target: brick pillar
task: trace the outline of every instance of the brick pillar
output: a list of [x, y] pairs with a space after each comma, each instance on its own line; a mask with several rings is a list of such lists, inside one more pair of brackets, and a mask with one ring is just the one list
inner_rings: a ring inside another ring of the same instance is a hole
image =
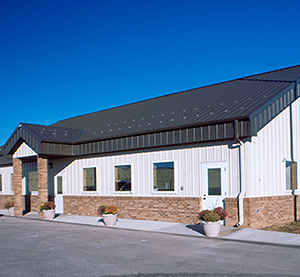
[[38, 185], [39, 201], [38, 199], [39, 204], [43, 203], [48, 201], [48, 160], [40, 157], [38, 157], [37, 160], [38, 178]]
[[13, 158], [13, 168], [14, 176], [13, 180], [14, 184], [14, 205], [15, 215], [17, 216], [21, 216], [23, 215], [24, 203], [24, 195], [22, 195], [22, 161], [16, 158]]

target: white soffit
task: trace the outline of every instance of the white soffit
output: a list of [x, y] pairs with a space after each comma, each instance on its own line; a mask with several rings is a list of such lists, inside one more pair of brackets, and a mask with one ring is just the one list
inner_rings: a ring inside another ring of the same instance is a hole
[[13, 158], [20, 158], [33, 156], [37, 156], [37, 153], [30, 148], [24, 141], [16, 151], [13, 156]]

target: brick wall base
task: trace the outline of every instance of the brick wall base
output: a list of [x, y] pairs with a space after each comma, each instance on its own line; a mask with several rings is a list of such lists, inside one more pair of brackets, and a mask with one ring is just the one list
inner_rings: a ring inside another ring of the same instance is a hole
[[40, 203], [39, 202], [39, 196], [37, 195], [31, 195], [30, 199], [31, 205], [31, 210], [32, 212], [36, 212], [40, 211], [38, 209], [39, 204], [42, 204]]
[[[260, 228], [277, 224], [284, 224], [289, 222], [294, 221], [294, 201], [295, 199], [293, 195], [287, 195], [285, 196], [259, 197], [249, 198], [244, 198], [243, 202], [244, 214], [244, 222], [242, 227], [255, 228]], [[225, 208], [229, 215], [226, 221], [226, 226], [234, 226], [238, 221], [238, 202], [237, 198], [225, 198]], [[297, 197], [297, 220], [300, 220], [300, 194]]]
[[[39, 199], [38, 195], [31, 195], [30, 199], [31, 205], [31, 211], [34, 212], [38, 212]], [[14, 195], [0, 195], [0, 209], [4, 209], [4, 204], [9, 201], [14, 200]], [[23, 206], [22, 210], [22, 212], [24, 208]], [[24, 198], [24, 196], [21, 197]]]
[[97, 210], [100, 205], [116, 205], [120, 210], [119, 218], [129, 219], [144, 220], [158, 221], [173, 222], [188, 223], [190, 224], [196, 222], [197, 217], [202, 205], [202, 199], [198, 197], [130, 197], [116, 196], [112, 197], [98, 196], [64, 196], [64, 213], [71, 213], [74, 215], [97, 216]]
[[225, 220], [225, 226], [227, 226], [231, 227], [235, 225], [238, 221], [238, 199], [236, 198], [225, 198], [225, 210], [227, 211], [228, 215], [228, 216]]

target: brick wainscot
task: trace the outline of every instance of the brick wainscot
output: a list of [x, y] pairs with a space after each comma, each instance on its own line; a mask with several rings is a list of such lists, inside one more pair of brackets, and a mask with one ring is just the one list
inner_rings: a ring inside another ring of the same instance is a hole
[[[255, 228], [260, 228], [276, 224], [283, 224], [288, 223], [294, 221], [295, 209], [294, 202], [295, 199], [293, 195], [288, 195], [284, 196], [257, 197], [249, 198], [243, 198], [244, 218], [244, 222], [242, 227]], [[229, 215], [226, 221], [226, 226], [234, 226], [238, 221], [238, 202], [237, 198], [225, 198], [225, 208]], [[297, 200], [297, 209], [298, 221], [300, 217], [300, 195], [298, 195]]]
[[97, 196], [64, 196], [64, 213], [70, 213], [74, 215], [97, 216], [97, 210], [100, 205], [116, 205], [120, 210], [119, 218], [142, 220], [160, 221], [171, 222], [192, 223], [196, 222], [198, 213], [201, 209], [202, 203], [202, 199], [197, 197], [131, 197], [115, 196], [111, 197]]

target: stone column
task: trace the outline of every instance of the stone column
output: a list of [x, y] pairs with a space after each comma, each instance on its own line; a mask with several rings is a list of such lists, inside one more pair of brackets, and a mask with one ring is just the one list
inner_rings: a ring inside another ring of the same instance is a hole
[[15, 215], [17, 216], [21, 216], [23, 215], [24, 203], [24, 195], [22, 195], [22, 161], [16, 158], [13, 158], [13, 165], [14, 179], [13, 177], [14, 185], [14, 205]]
[[41, 204], [48, 201], [48, 160], [40, 157], [38, 157], [37, 160], [38, 178], [38, 188], [39, 200], [39, 204]]

